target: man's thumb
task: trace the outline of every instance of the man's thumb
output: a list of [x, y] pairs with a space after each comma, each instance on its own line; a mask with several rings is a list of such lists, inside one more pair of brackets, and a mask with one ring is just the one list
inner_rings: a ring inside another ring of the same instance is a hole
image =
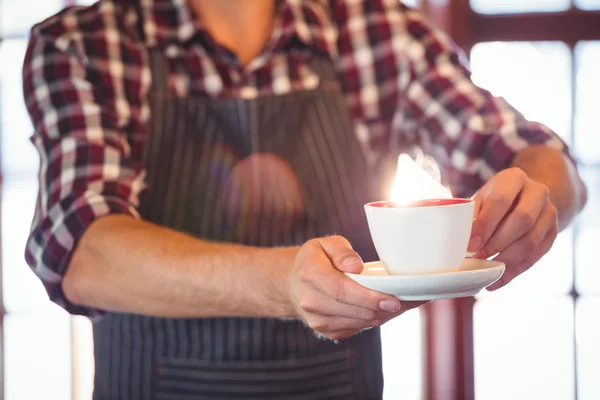
[[335, 268], [342, 272], [360, 274], [363, 269], [363, 263], [361, 257], [353, 249], [348, 240], [341, 236], [333, 236], [321, 239], [319, 241], [323, 249], [331, 261]]

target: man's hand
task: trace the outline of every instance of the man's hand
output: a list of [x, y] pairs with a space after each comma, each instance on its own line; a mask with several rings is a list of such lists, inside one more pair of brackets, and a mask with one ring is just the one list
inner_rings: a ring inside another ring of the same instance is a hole
[[475, 258], [485, 259], [498, 254], [496, 259], [506, 263], [506, 271], [501, 279], [488, 289], [495, 290], [505, 285], [532, 266], [550, 250], [558, 234], [557, 209], [550, 201], [548, 187], [531, 179], [521, 169], [513, 168], [500, 172], [478, 191], [474, 198], [476, 202], [475, 209], [475, 219], [468, 251], [475, 252]]
[[326, 238], [312, 240], [303, 245], [298, 252], [290, 276], [290, 297], [297, 314], [310, 328], [332, 340], [338, 340], [347, 338], [365, 329], [378, 326], [407, 311], [425, 303], [413, 303], [401, 305], [399, 300], [392, 296], [367, 289], [346, 276], [343, 272], [360, 273], [363, 268], [363, 262], [344, 237], [335, 236]]

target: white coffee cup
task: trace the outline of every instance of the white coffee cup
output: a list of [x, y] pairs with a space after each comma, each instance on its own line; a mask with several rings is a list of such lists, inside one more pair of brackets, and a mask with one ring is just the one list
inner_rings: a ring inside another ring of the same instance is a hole
[[474, 201], [467, 199], [441, 199], [439, 200], [426, 200], [406, 206], [397, 206], [390, 202], [379, 202], [369, 203], [364, 206], [372, 239], [376, 250], [388, 273], [392, 275], [410, 275], [456, 271], [465, 257], [471, 233], [474, 213]]

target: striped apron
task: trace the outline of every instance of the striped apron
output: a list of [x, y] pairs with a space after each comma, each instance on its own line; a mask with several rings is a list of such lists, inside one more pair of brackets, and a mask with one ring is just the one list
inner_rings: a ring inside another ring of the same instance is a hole
[[[335, 234], [346, 236], [365, 261], [376, 258], [363, 211], [363, 203], [377, 199], [377, 180], [367, 176], [366, 163], [354, 133], [354, 127], [331, 61], [315, 56], [310, 67], [321, 77], [317, 89], [249, 99], [196, 96], [175, 97], [167, 87], [168, 63], [161, 53], [150, 51], [153, 84], [150, 95], [151, 114], [144, 151], [148, 187], [140, 206], [143, 218], [202, 239], [239, 243], [255, 246], [280, 246], [299, 245], [312, 238]], [[94, 399], [177, 399], [381, 399], [383, 388], [380, 329], [373, 329], [339, 343], [320, 339], [300, 321], [257, 318], [168, 319], [117, 313], [113, 313], [94, 323], [95, 359], [96, 367]]]

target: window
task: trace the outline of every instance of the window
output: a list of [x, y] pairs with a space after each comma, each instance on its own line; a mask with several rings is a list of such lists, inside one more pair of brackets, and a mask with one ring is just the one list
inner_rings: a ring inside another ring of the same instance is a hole
[[475, 45], [471, 52], [470, 61], [475, 83], [506, 99], [529, 119], [542, 122], [561, 135], [564, 140], [571, 142], [572, 105], [571, 92], [572, 60], [568, 46], [561, 42], [489, 42]]
[[[428, 308], [422, 321], [419, 311], [412, 311], [383, 327], [385, 399], [503, 399], [554, 398], [600, 399], [600, 383], [596, 377], [600, 366], [600, 331], [596, 320], [600, 312], [600, 277], [593, 252], [600, 240], [600, 142], [597, 132], [600, 121], [600, 75], [597, 67], [600, 63], [600, 0], [545, 0], [541, 1], [461, 0], [443, 2], [432, 0], [405, 0], [406, 5], [424, 8], [441, 28], [445, 29], [470, 53], [475, 82], [508, 99], [529, 118], [543, 121], [559, 133], [573, 147], [590, 190], [589, 205], [575, 226], [561, 234], [554, 248], [536, 267], [498, 293], [483, 293], [474, 299], [449, 301], [438, 308]], [[23, 262], [23, 251], [37, 190], [37, 155], [28, 139], [31, 127], [22, 102], [20, 71], [30, 26], [73, 2], [66, 0], [0, 0], [0, 163], [2, 176], [0, 213], [3, 329], [4, 343], [4, 398], [11, 400], [30, 398], [87, 400], [91, 399], [93, 364], [90, 322], [84, 318], [73, 318], [49, 302], [43, 288]], [[443, 367], [445, 373], [431, 373], [434, 364]], [[426, 336], [421, 335], [421, 323], [429, 328]], [[427, 375], [422, 375], [422, 366], [428, 367]], [[78, 4], [92, 4], [91, 0], [82, 0]], [[497, 382], [511, 381], [509, 386]], [[448, 338], [437, 343], [433, 339]]]
[[[430, 390], [426, 398], [449, 399], [475, 398], [479, 400], [547, 398], [558, 399], [600, 399], [600, 386], [596, 378], [600, 363], [597, 316], [600, 311], [600, 277], [594, 257], [594, 248], [600, 240], [600, 142], [598, 136], [600, 97], [600, 77], [597, 66], [600, 62], [600, 29], [600, 2], [593, 0], [555, 0], [527, 1], [465, 0], [450, 3], [443, 10], [447, 17], [443, 26], [469, 54], [474, 82], [504, 97], [528, 118], [545, 123], [554, 130], [571, 146], [590, 193], [587, 207], [572, 227], [560, 234], [552, 250], [532, 269], [498, 292], [485, 292], [476, 297], [472, 311], [466, 311], [472, 302], [465, 299], [454, 301], [445, 309], [452, 309], [456, 323], [442, 326], [452, 328], [463, 352], [453, 352], [430, 341], [425, 344], [429, 350], [444, 354], [431, 359], [446, 361], [452, 357], [456, 371], [451, 374], [452, 382], [436, 379], [428, 387], [443, 386], [435, 391]], [[435, 310], [426, 320], [449, 319]], [[450, 388], [454, 397], [442, 396], [444, 388]], [[428, 338], [442, 333], [430, 332]]]
[[[595, 345], [587, 340], [596, 318], [592, 312], [597, 305], [598, 285], [589, 274], [590, 268], [585, 266], [585, 258], [590, 251], [590, 237], [593, 235], [582, 217], [576, 229], [576, 236], [571, 229], [562, 233], [551, 251], [541, 262], [511, 285], [497, 293], [481, 296], [476, 303], [474, 321], [475, 389], [476, 399], [574, 398], [579, 391], [580, 397], [597, 398], [600, 394], [589, 377], [598, 365], [593, 363], [587, 354], [594, 354]], [[529, 118], [543, 122], [560, 134], [574, 149], [578, 159], [593, 163], [597, 161], [598, 138], [590, 132], [600, 121], [596, 113], [589, 112], [598, 93], [594, 89], [599, 76], [588, 71], [596, 68], [594, 56], [599, 56], [594, 42], [578, 43], [574, 52], [564, 42], [496, 42], [476, 44], [471, 53], [474, 78], [478, 83], [507, 98]], [[577, 279], [590, 289], [590, 295], [574, 286], [573, 275], [581, 275], [582, 268], [584, 276]], [[592, 225], [600, 223], [598, 215], [587, 215]], [[512, 385], [494, 385], [498, 376]], [[589, 184], [597, 184], [599, 180], [587, 180]], [[576, 354], [576, 344], [588, 350], [579, 349]], [[573, 114], [573, 102], [577, 106]], [[574, 244], [578, 251], [573, 253]]]
[[[89, 378], [91, 370], [90, 360], [91, 336], [88, 319], [73, 318], [49, 301], [41, 284], [26, 265], [23, 257], [25, 241], [29, 231], [37, 193], [37, 183], [38, 155], [29, 140], [32, 129], [23, 101], [21, 82], [22, 62], [27, 44], [29, 31], [32, 25], [59, 11], [64, 5], [62, 0], [33, 0], [21, 1], [10, 0], [0, 2], [0, 163], [2, 173], [0, 220], [1, 237], [2, 295], [4, 354], [3, 367], [4, 373], [3, 398], [9, 400], [32, 399], [90, 399], [91, 395]], [[74, 386], [72, 372], [77, 372], [79, 384]]]

